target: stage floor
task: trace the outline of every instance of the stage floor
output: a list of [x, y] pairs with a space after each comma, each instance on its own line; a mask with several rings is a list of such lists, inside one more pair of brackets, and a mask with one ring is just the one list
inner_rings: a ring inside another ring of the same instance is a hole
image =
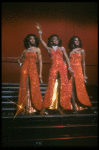
[[[32, 149], [35, 145], [36, 147], [41, 146], [43, 147], [48, 146], [48, 147], [53, 146], [70, 147], [75, 146], [75, 147], [79, 146], [84, 147], [97, 147], [98, 145], [98, 100], [95, 87], [91, 88], [90, 87], [89, 93], [92, 105], [92, 111], [88, 110], [82, 111], [77, 114], [76, 114], [72, 111], [65, 111], [64, 115], [59, 114], [59, 112], [55, 111], [49, 111], [49, 115], [39, 115], [39, 113], [34, 115], [27, 115], [29, 114], [19, 115], [19, 114], [15, 116], [16, 112], [16, 105], [11, 102], [13, 102], [17, 104], [19, 85], [20, 84], [3, 84], [2, 89], [2, 115], [1, 119], [2, 123], [1, 129], [2, 133], [1, 144], [3, 148], [6, 147], [14, 147], [12, 148], [21, 147], [32, 147]], [[45, 85], [43, 85], [43, 88], [41, 85], [41, 90], [43, 97], [44, 95], [45, 91]]]

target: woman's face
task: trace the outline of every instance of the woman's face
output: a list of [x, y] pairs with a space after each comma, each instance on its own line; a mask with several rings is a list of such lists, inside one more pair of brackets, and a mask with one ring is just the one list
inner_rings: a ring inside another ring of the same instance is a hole
[[74, 40], [74, 44], [77, 46], [79, 46], [80, 42], [78, 38], [75, 38]]
[[35, 40], [34, 36], [30, 36], [29, 41], [31, 46], [33, 46], [35, 44]]
[[58, 45], [59, 44], [59, 40], [57, 36], [54, 36], [52, 39], [52, 44], [54, 45]]

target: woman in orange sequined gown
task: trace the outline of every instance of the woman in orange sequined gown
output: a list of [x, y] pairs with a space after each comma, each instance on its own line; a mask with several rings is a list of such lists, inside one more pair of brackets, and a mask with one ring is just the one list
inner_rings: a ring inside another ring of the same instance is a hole
[[71, 110], [71, 103], [70, 98], [69, 87], [67, 73], [67, 66], [64, 61], [63, 59], [63, 55], [64, 55], [67, 63], [71, 73], [72, 71], [70, 67], [68, 56], [67, 56], [65, 48], [61, 46], [61, 41], [58, 36], [54, 34], [55, 35], [50, 36], [48, 40], [48, 45], [43, 41], [42, 37], [41, 33], [42, 34], [41, 28], [39, 24], [36, 25], [36, 26], [39, 31], [38, 33], [39, 33], [40, 40], [43, 45], [47, 50], [51, 57], [52, 63], [49, 75], [48, 85], [44, 99], [43, 104], [43, 108], [41, 114], [43, 114], [45, 109], [50, 109], [59, 110], [60, 113], [63, 114], [63, 110]]
[[[80, 38], [77, 36], [73, 36], [70, 40], [68, 46], [70, 50], [71, 50], [69, 54], [70, 64], [74, 72], [74, 75], [71, 77], [70, 82], [70, 86], [71, 96], [75, 101], [75, 106], [77, 111], [82, 110], [88, 107], [91, 107], [92, 106], [87, 93], [85, 85], [85, 83], [83, 82], [87, 82], [87, 78], [85, 70], [85, 53], [84, 49], [81, 48], [82, 46]], [[75, 96], [77, 97], [75, 100]]]
[[[28, 34], [24, 41], [24, 45], [26, 48], [21, 55], [18, 60], [18, 62], [20, 65], [21, 66], [22, 64], [21, 70], [20, 87], [19, 92], [18, 105], [17, 109], [17, 113], [24, 112], [25, 112], [25, 108], [27, 113], [31, 114], [39, 110], [41, 110], [42, 106], [42, 96], [40, 91], [39, 82], [39, 77], [41, 82], [42, 78], [42, 61], [41, 52], [39, 48], [38, 49], [39, 42], [38, 38], [33, 34]], [[36, 64], [37, 57], [37, 55], [40, 63], [40, 74], [38, 78], [38, 76]], [[24, 60], [23, 65], [21, 62], [24, 57]]]

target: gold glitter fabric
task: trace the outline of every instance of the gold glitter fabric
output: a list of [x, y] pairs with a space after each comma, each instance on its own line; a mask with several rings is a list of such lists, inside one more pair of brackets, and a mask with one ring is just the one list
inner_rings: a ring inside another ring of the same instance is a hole
[[[84, 81], [84, 78], [82, 68], [81, 62], [82, 56], [80, 53], [72, 53], [70, 56], [70, 65], [72, 69], [74, 72], [75, 85], [76, 87], [77, 98], [80, 103], [86, 106], [92, 106], [88, 96], [88, 93], [87, 93]], [[70, 92], [72, 97], [72, 86], [71, 81], [72, 83], [72, 77], [69, 82]]]
[[32, 113], [36, 112], [36, 109], [34, 108], [32, 102], [31, 104], [31, 99], [30, 86], [29, 76], [28, 75], [27, 79], [26, 83], [27, 81], [26, 85], [26, 89], [27, 87], [26, 92], [27, 92], [26, 95], [27, 95], [26, 100], [26, 112], [28, 113]]
[[56, 79], [54, 85], [52, 98], [50, 107], [48, 108], [51, 109], [58, 109], [59, 107], [58, 103], [59, 93], [57, 92], [59, 92], [58, 88], [59, 84], [58, 81], [59, 83], [58, 79]]
[[[40, 110], [41, 110], [42, 106], [42, 96], [40, 90], [39, 83], [39, 79], [36, 66], [36, 61], [37, 57], [36, 53], [32, 52], [27, 52], [26, 54], [25, 52], [25, 56], [24, 60], [25, 59], [24, 63], [21, 68], [21, 73], [20, 84], [19, 95], [18, 102], [18, 106], [22, 106], [22, 108], [25, 108], [26, 104], [27, 94], [27, 83], [26, 85], [27, 80], [27, 76], [29, 77], [30, 83], [30, 88], [31, 98], [31, 102], [35, 109]], [[19, 110], [20, 107], [17, 108], [18, 112], [23, 110], [24, 109]]]
[[49, 77], [48, 85], [44, 99], [43, 104], [43, 108], [50, 108], [50, 107], [52, 103], [53, 91], [55, 83], [57, 72], [59, 72], [60, 76], [61, 83], [60, 92], [60, 104], [63, 109], [65, 109], [70, 110], [71, 108], [70, 95], [69, 90], [69, 86], [67, 74], [67, 67], [63, 60], [62, 54], [62, 50], [61, 52], [58, 48], [55, 52], [54, 49], [51, 53], [52, 59], [52, 65], [50, 70]]

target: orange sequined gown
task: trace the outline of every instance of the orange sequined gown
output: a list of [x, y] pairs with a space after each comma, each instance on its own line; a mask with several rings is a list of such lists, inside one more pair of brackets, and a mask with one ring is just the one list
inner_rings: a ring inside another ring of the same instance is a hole
[[69, 91], [67, 72], [67, 67], [64, 61], [63, 62], [62, 52], [62, 50], [61, 52], [58, 48], [55, 52], [55, 50], [51, 51], [52, 65], [50, 70], [49, 77], [48, 85], [44, 99], [43, 104], [43, 108], [48, 108], [50, 107], [52, 103], [52, 99], [53, 93], [54, 85], [56, 78], [57, 73], [59, 72], [60, 76], [61, 83], [60, 92], [60, 106], [64, 109], [71, 110], [71, 105]]
[[[74, 72], [75, 87], [76, 87], [77, 98], [80, 103], [86, 106], [92, 106], [90, 101], [85, 87], [84, 78], [82, 70], [81, 62], [82, 56], [80, 53], [71, 53], [70, 56], [70, 65], [72, 69]], [[72, 80], [70, 80], [70, 91], [73, 91], [72, 90], [72, 83], [71, 85]], [[72, 96], [72, 92], [71, 92], [71, 96]]]
[[[21, 68], [21, 73], [20, 84], [19, 95], [18, 102], [18, 106], [21, 105], [23, 106], [21, 107], [25, 108], [26, 104], [27, 94], [27, 86], [26, 84], [27, 80], [27, 76], [29, 77], [30, 85], [31, 102], [31, 105], [37, 110], [41, 110], [42, 106], [42, 96], [40, 90], [39, 83], [39, 79], [36, 66], [36, 61], [37, 57], [36, 53], [32, 52], [26, 52], [25, 54], [24, 63]], [[20, 110], [21, 112], [22, 110], [22, 109]], [[19, 112], [19, 110], [17, 111]]]

